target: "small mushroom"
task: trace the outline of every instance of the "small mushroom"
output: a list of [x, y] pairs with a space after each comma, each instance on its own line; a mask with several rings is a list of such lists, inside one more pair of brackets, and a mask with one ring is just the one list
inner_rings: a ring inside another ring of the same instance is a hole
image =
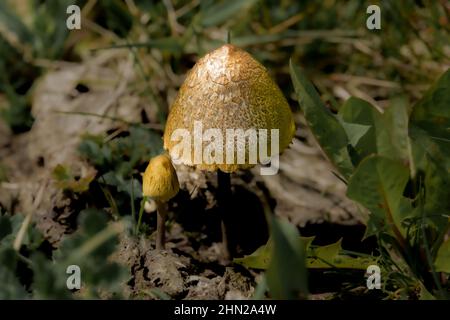
[[178, 193], [179, 189], [179, 184], [176, 172], [172, 164], [170, 157], [166, 154], [162, 154], [151, 159], [143, 175], [143, 196], [151, 198], [155, 201], [157, 208], [157, 230], [156, 249], [161, 250], [165, 248], [165, 224], [167, 213], [166, 203]]
[[[167, 121], [164, 136], [164, 147], [177, 162], [196, 167], [201, 170], [217, 171], [218, 177], [218, 195], [219, 209], [222, 213], [222, 223], [223, 239], [225, 250], [224, 254], [229, 257], [232, 248], [227, 248], [227, 240], [224, 220], [231, 194], [229, 174], [240, 169], [249, 169], [257, 163], [250, 162], [249, 152], [250, 148], [249, 138], [245, 140], [245, 162], [237, 161], [237, 149], [242, 148], [243, 144], [233, 143], [232, 151], [223, 138], [221, 148], [215, 148], [214, 155], [216, 160], [221, 157], [223, 162], [216, 162], [206, 161], [203, 156], [199, 161], [195, 154], [195, 145], [203, 133], [199, 136], [195, 126], [201, 124], [202, 133], [209, 129], [213, 129], [221, 133], [222, 137], [227, 137], [227, 129], [241, 129], [245, 131], [249, 129], [266, 129], [270, 135], [272, 129], [278, 129], [279, 152], [283, 151], [291, 142], [295, 132], [295, 124], [291, 110], [282, 92], [269, 75], [266, 69], [248, 53], [230, 44], [226, 44], [201, 58], [190, 71], [180, 89], [170, 111]], [[177, 129], [184, 130], [192, 136], [192, 149], [187, 153], [182, 154], [177, 146], [181, 142], [175, 138]], [[227, 152], [232, 152], [234, 158], [230, 161], [225, 161]], [[212, 141], [201, 141], [203, 151]], [[258, 151], [258, 162], [264, 162], [268, 159], [260, 159]], [[269, 157], [274, 156], [269, 153], [271, 148], [267, 148]], [[270, 146], [270, 136], [266, 145]]]

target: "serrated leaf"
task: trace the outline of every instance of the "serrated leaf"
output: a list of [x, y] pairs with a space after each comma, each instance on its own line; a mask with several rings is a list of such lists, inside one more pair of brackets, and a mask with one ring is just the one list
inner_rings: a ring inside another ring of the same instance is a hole
[[354, 169], [352, 162], [346, 147], [350, 144], [345, 130], [342, 126], [339, 121], [326, 107], [322, 102], [317, 92], [311, 82], [307, 79], [302, 70], [290, 60], [290, 71], [291, 77], [300, 106], [303, 110], [308, 125], [324, 151], [333, 164], [334, 164], [345, 178], [349, 178]]
[[[364, 257], [347, 255], [342, 253], [342, 240], [329, 245], [312, 247], [311, 245], [315, 237], [299, 237], [299, 242], [304, 248], [307, 253], [306, 266], [312, 269], [328, 269], [333, 268], [366, 270], [369, 265], [376, 264], [378, 258], [370, 256]], [[248, 268], [264, 270], [268, 268], [270, 261], [273, 245], [273, 241], [269, 239], [266, 245], [263, 245], [250, 255], [240, 258], [236, 258], [232, 261]]]
[[341, 239], [336, 242], [332, 244], [323, 246], [317, 247], [312, 250], [313, 255], [321, 260], [332, 263], [332, 262], [337, 256], [342, 249], [341, 242], [342, 244], [342, 239]]
[[310, 236], [312, 237], [300, 237], [300, 242], [304, 247], [306, 252], [309, 252], [310, 248], [312, 244], [312, 243], [316, 237], [314, 236]]
[[251, 254], [246, 256], [242, 258], [234, 258], [233, 262], [244, 266], [248, 268], [259, 269], [267, 269], [270, 262], [271, 254], [272, 241], [269, 240], [266, 245], [260, 247]]
[[[246, 256], [242, 258], [234, 258], [233, 262], [244, 266], [248, 268], [259, 269], [263, 270], [268, 268], [270, 261], [273, 245], [273, 241], [270, 237], [266, 244], [260, 247], [251, 254]], [[311, 244], [315, 238], [314, 236], [310, 237], [299, 237], [298, 242], [304, 247], [305, 253], [310, 249]]]
[[308, 268], [323, 269], [331, 268], [348, 269], [353, 269], [366, 270], [368, 266], [376, 263], [376, 258], [372, 257], [353, 257], [348, 255], [342, 254], [342, 239], [341, 239], [335, 243], [328, 245], [312, 248], [308, 253], [307, 266]]
[[378, 224], [374, 227], [379, 231], [384, 229], [387, 225], [394, 229], [403, 230], [402, 223], [403, 219], [412, 212], [412, 208], [405, 203], [406, 199], [403, 198], [403, 192], [409, 179], [409, 169], [402, 164], [396, 161], [380, 156], [369, 156], [362, 161], [349, 181], [347, 192], [348, 197], [358, 202], [367, 208], [376, 219], [371, 221]]

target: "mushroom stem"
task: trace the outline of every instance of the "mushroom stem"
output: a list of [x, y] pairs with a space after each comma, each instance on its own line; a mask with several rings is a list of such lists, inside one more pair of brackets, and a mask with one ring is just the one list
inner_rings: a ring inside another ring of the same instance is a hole
[[165, 248], [165, 225], [167, 214], [166, 204], [163, 202], [157, 200], [156, 202], [155, 200], [157, 207], [157, 231], [156, 246], [156, 250], [164, 250]]
[[227, 214], [229, 210], [229, 205], [231, 198], [231, 183], [230, 174], [219, 170], [217, 171], [218, 181], [218, 202], [221, 221], [222, 242], [223, 250], [223, 259], [228, 262], [232, 257], [233, 252], [232, 252], [229, 240], [226, 221], [227, 221]]

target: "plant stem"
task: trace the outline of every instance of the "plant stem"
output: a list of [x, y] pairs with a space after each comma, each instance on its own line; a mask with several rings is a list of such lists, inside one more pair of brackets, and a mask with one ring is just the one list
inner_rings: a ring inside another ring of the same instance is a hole
[[156, 246], [156, 250], [164, 250], [165, 248], [165, 224], [167, 215], [166, 204], [160, 201], [156, 200], [157, 210], [157, 233]]
[[146, 200], [147, 202], [147, 197], [144, 196], [141, 202], [140, 209], [138, 217], [138, 221], [136, 225], [135, 232], [136, 236], [138, 234], [142, 219], [143, 212], [144, 210]]
[[218, 204], [221, 221], [222, 242], [223, 250], [223, 259], [228, 262], [232, 257], [233, 252], [232, 252], [228, 236], [226, 220], [227, 212], [229, 208], [229, 204], [231, 200], [231, 183], [230, 174], [219, 170], [217, 171], [218, 183], [218, 195], [217, 193], [218, 200]]
[[131, 178], [131, 206], [132, 220], [133, 224], [136, 224], [135, 208], [134, 201], [134, 180], [132, 175]]

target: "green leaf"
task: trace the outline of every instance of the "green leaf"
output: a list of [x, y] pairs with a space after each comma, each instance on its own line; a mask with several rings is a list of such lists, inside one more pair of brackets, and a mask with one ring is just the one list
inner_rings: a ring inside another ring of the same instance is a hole
[[[0, 231], [1, 235], [0, 248], [12, 248], [13, 243], [18, 232], [23, 222], [25, 216], [21, 214], [16, 214], [12, 216], [5, 214], [0, 216]], [[31, 225], [26, 231], [23, 238], [22, 242], [22, 246], [26, 247], [30, 251], [34, 250], [40, 246], [44, 240], [42, 235], [39, 230], [34, 227], [34, 223], [31, 223]]]
[[306, 264], [306, 253], [303, 245], [298, 241], [299, 237], [297, 229], [291, 224], [273, 217], [271, 225], [273, 244], [272, 257], [266, 274], [268, 287], [272, 298], [277, 299], [296, 299], [307, 296], [308, 292], [308, 288]]
[[[234, 258], [233, 262], [244, 266], [248, 268], [259, 269], [264, 270], [268, 268], [273, 248], [273, 241], [270, 237], [266, 244], [260, 247], [251, 254], [246, 256], [242, 258]], [[308, 251], [310, 247], [312, 242], [316, 237], [299, 237], [298, 240], [300, 244], [304, 247], [305, 251]]]
[[79, 152], [85, 157], [90, 160], [101, 173], [105, 173], [109, 171], [114, 171], [118, 176], [125, 177], [129, 177], [134, 168], [137, 164], [146, 162], [151, 158], [159, 154], [163, 151], [162, 140], [160, 136], [151, 130], [137, 126], [131, 126], [129, 136], [116, 138], [104, 144], [102, 137], [89, 135], [85, 136], [79, 147]]
[[291, 59], [290, 64], [290, 72], [295, 91], [300, 105], [303, 109], [306, 120], [309, 126], [325, 153], [345, 178], [349, 178], [354, 169], [347, 148], [350, 143], [345, 130], [342, 126], [337, 118], [326, 107], [322, 102], [317, 92], [312, 84], [306, 77], [300, 68], [294, 64]]
[[12, 233], [12, 227], [11, 222], [8, 216], [4, 215], [0, 215], [0, 241], [5, 237], [10, 234]]
[[437, 253], [436, 259], [435, 262], [436, 271], [439, 272], [443, 272], [450, 273], [450, 240], [448, 240], [442, 244]]
[[31, 258], [33, 266], [33, 283], [32, 287], [33, 291], [33, 298], [38, 299], [67, 299], [71, 298], [71, 291], [67, 289], [66, 282], [67, 278], [66, 269], [63, 264], [55, 264], [50, 260], [49, 260], [40, 252], [35, 252]]
[[412, 152], [417, 170], [424, 176], [422, 179], [425, 197], [424, 206], [425, 215], [431, 222], [441, 235], [446, 230], [448, 223], [446, 216], [450, 210], [450, 70], [447, 70], [414, 106], [410, 118], [410, 134], [412, 142]]
[[341, 239], [335, 243], [328, 245], [319, 247], [311, 248], [308, 253], [307, 266], [308, 268], [325, 269], [329, 268], [348, 269], [353, 269], [366, 270], [369, 265], [376, 264], [376, 258], [370, 256], [360, 257], [353, 257], [342, 253], [342, 239]]
[[351, 97], [340, 109], [338, 114], [342, 125], [346, 132], [350, 142], [356, 151], [358, 158], [352, 157], [353, 163], [357, 164], [364, 158], [372, 154], [376, 154], [408, 164], [412, 162], [411, 157], [411, 148], [408, 133], [408, 117], [407, 100], [400, 96], [393, 99], [389, 108], [382, 114], [369, 103], [361, 99]]
[[234, 258], [233, 262], [244, 266], [248, 268], [259, 269], [263, 270], [267, 268], [270, 262], [272, 247], [273, 243], [270, 238], [269, 241], [264, 245], [260, 247], [255, 251], [253, 253], [242, 258]]
[[[124, 230], [121, 226], [125, 227], [128, 222], [124, 220], [113, 224], [108, 222], [108, 217], [105, 212], [94, 209], [86, 209], [81, 212], [78, 221], [79, 226], [78, 231], [64, 239], [54, 254], [54, 272], [53, 277], [58, 281], [61, 270], [65, 271], [68, 265], [74, 264], [79, 266], [82, 272], [82, 283], [86, 290], [87, 297], [98, 297], [100, 293], [120, 294], [124, 285], [129, 278], [129, 270], [110, 260], [110, 256], [115, 252], [118, 241], [118, 234]], [[59, 286], [49, 293], [58, 294]], [[65, 286], [65, 282], [59, 285]]]
[[446, 216], [450, 210], [450, 173], [447, 162], [450, 156], [450, 150], [446, 151], [447, 147], [443, 142], [440, 146], [439, 143], [432, 139], [428, 133], [419, 127], [413, 127], [410, 131], [412, 139], [412, 152], [417, 170], [420, 174], [421, 187], [424, 188], [424, 194], [423, 209], [427, 220], [431, 221], [433, 226], [441, 233], [445, 232], [447, 227]]
[[16, 269], [18, 260], [17, 251], [12, 248], [12, 246], [8, 247], [3, 245], [0, 249], [0, 261], [1, 269], [10, 270], [8, 271], [14, 272]]
[[[312, 247], [311, 245], [315, 237], [299, 237], [298, 240], [300, 244], [304, 247], [305, 252], [307, 252], [307, 268], [327, 269], [331, 268], [354, 269], [360, 269], [365, 270], [370, 265], [376, 263], [376, 258], [369, 256], [362, 257], [360, 256], [353, 257], [342, 253], [341, 240], [333, 244], [317, 247]], [[235, 258], [233, 262], [249, 268], [266, 270], [269, 266], [273, 247], [273, 242], [270, 238], [267, 243], [259, 248], [251, 254], [242, 258]]]
[[[0, 115], [5, 121], [14, 133], [20, 133], [28, 131], [31, 127], [34, 121], [34, 119], [31, 113], [31, 108], [28, 100], [26, 95], [22, 96], [17, 94], [13, 91], [8, 88], [4, 91], [6, 91], [8, 100], [9, 100], [8, 107], [0, 109]], [[3, 86], [0, 80], [0, 91]], [[0, 72], [1, 70], [1, 63], [0, 61]]]
[[16, 275], [17, 253], [14, 249], [10, 248], [0, 248], [0, 300], [13, 299], [24, 299], [27, 297], [27, 293], [25, 289], [20, 282]]
[[411, 132], [413, 141], [421, 146], [431, 158], [448, 172], [450, 172], [450, 70], [449, 68], [427, 92], [424, 96], [414, 107], [410, 117], [412, 132]]
[[409, 179], [409, 169], [397, 161], [392, 160], [381, 156], [369, 156], [360, 163], [349, 182], [347, 192], [347, 196], [365, 206], [371, 213], [372, 217], [373, 227], [379, 231], [384, 229], [386, 225], [390, 225], [393, 231], [398, 230], [402, 230], [401, 222], [412, 212], [411, 206], [404, 202], [408, 201], [403, 196], [403, 192]]
[[342, 249], [341, 245], [342, 239], [337, 242], [329, 245], [318, 247], [312, 250], [313, 259], [308, 260], [308, 266], [315, 267], [318, 265], [322, 265], [326, 268], [333, 264], [333, 262], [339, 253]]
[[65, 167], [60, 164], [58, 164], [54, 169], [52, 173], [54, 179], [55, 179], [58, 181], [68, 180], [72, 178], [71, 174], [69, 173], [69, 169]]
[[425, 211], [425, 215], [432, 224], [438, 231], [439, 235], [446, 232], [448, 225], [448, 217], [450, 210], [450, 173], [445, 171], [444, 169], [433, 161], [429, 160], [425, 169], [425, 175], [423, 183], [423, 186], [425, 190], [425, 197], [423, 205], [423, 210]]
[[[411, 116], [411, 121], [421, 127], [428, 127], [429, 125], [438, 124], [448, 129], [450, 125], [450, 69], [448, 69], [414, 106]], [[450, 132], [447, 131], [447, 137], [450, 136]]]
[[101, 136], [85, 135], [78, 148], [78, 150], [82, 156], [89, 160], [95, 166], [100, 169], [108, 168], [112, 162], [112, 153], [110, 147], [107, 145], [103, 145], [103, 140]]
[[300, 237], [299, 241], [304, 247], [306, 252], [309, 252], [312, 245], [312, 243], [316, 237], [314, 236], [310, 236], [312, 237]]
[[133, 17], [128, 9], [126, 4], [121, 1], [107, 0], [103, 0], [98, 4], [104, 13], [106, 17], [106, 23], [109, 30], [117, 34], [118, 36], [123, 38], [126, 37], [133, 24]]
[[266, 275], [264, 274], [262, 274], [259, 281], [256, 286], [252, 299], [257, 300], [263, 300], [265, 297], [267, 290], [267, 282]]
[[408, 134], [408, 119], [407, 100], [402, 96], [392, 99], [389, 108], [387, 108], [380, 119], [377, 118], [376, 125], [377, 154], [395, 160], [399, 160], [403, 163], [413, 165], [411, 162], [411, 151], [410, 140]]
[[348, 123], [344, 121], [341, 121], [341, 124], [345, 131], [349, 139], [350, 144], [355, 147], [363, 136], [367, 133], [370, 128], [370, 126], [351, 123]]
[[[358, 125], [363, 126], [362, 128], [368, 127], [365, 133], [359, 131], [353, 132], [346, 129], [347, 134], [351, 143], [354, 147], [358, 154], [360, 159], [362, 159], [372, 154], [377, 153], [377, 145], [375, 124], [379, 123], [382, 115], [376, 108], [366, 101], [355, 97], [350, 97], [339, 110], [338, 114], [341, 121], [341, 123]], [[354, 162], [352, 163], [357, 163], [360, 161]]]

